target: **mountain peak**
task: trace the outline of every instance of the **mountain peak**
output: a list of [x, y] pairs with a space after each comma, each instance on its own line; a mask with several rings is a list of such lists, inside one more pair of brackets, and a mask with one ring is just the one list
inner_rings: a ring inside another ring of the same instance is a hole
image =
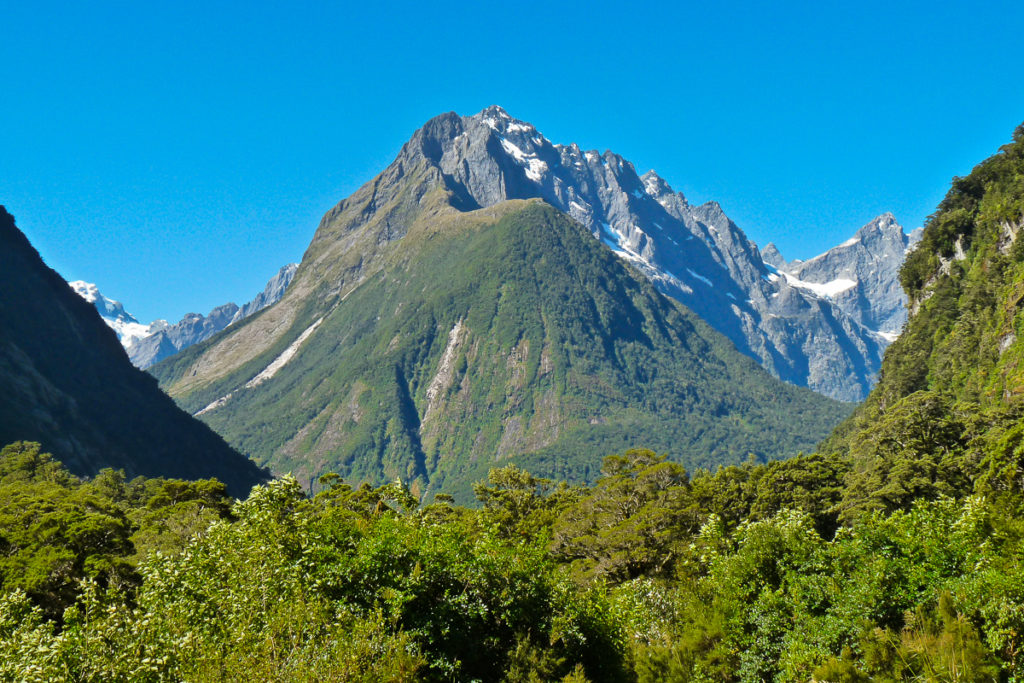
[[[783, 277], [768, 272], [757, 248], [715, 201], [694, 207], [653, 170], [639, 177], [632, 163], [612, 151], [582, 150], [578, 144], [554, 145], [529, 123], [517, 119], [494, 104], [471, 116], [442, 115], [431, 120], [414, 135], [394, 164], [326, 214], [306, 255], [314, 263], [332, 263], [330, 254], [348, 251], [347, 241], [357, 228], [372, 223], [378, 244], [404, 239], [429, 195], [435, 203], [430, 211], [475, 211], [517, 199], [543, 199], [587, 228], [595, 238], [649, 277], [662, 292], [690, 306], [747, 354], [759, 359], [777, 376], [850, 401], [862, 398], [873, 379], [882, 351], [874, 335], [817, 295], [814, 287], [794, 288]], [[812, 338], [816, 349], [810, 359], [785, 349], [806, 348]], [[330, 277], [348, 278], [349, 269]], [[812, 322], [807, 322], [805, 312], [814, 311]], [[892, 239], [872, 239], [888, 246]], [[829, 349], [819, 340], [829, 338]], [[435, 186], [443, 190], [428, 195]]]
[[763, 262], [778, 269], [785, 269], [786, 263], [785, 259], [777, 247], [773, 242], [768, 242], [760, 252]]
[[68, 282], [71, 288], [89, 303], [94, 303], [102, 297], [97, 286], [93, 283], [86, 282], [81, 280]]
[[890, 212], [885, 212], [875, 218], [860, 229], [856, 234], [859, 235], [877, 231], [886, 234], [903, 234], [903, 228], [896, 220], [895, 216]]
[[495, 118], [507, 120], [511, 120], [513, 119], [502, 106], [495, 104], [487, 107], [480, 112], [477, 116], [484, 118]]

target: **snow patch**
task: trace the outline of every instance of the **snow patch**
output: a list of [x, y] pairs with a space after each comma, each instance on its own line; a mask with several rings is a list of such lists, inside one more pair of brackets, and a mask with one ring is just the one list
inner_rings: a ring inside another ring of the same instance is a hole
[[158, 320], [148, 325], [141, 323], [133, 316], [127, 312], [119, 301], [110, 299], [102, 295], [95, 284], [79, 280], [68, 282], [73, 291], [86, 301], [94, 306], [104, 323], [114, 331], [123, 347], [127, 349], [143, 338], [160, 330], [167, 326], [166, 321]]
[[516, 160], [520, 165], [524, 165], [527, 177], [536, 182], [540, 182], [543, 176], [548, 170], [548, 165], [534, 154], [528, 154], [514, 144], [503, 138], [499, 139], [504, 150]]
[[662, 279], [668, 280], [678, 288], [687, 294], [694, 294], [694, 290], [690, 287], [672, 272], [666, 270], [662, 270], [658, 272], [658, 276]]
[[856, 286], [857, 281], [844, 278], [840, 278], [824, 283], [815, 283], [803, 281], [787, 273], [783, 273], [786, 280], [789, 285], [812, 292], [817, 295], [822, 297], [831, 298]]
[[656, 178], [652, 176], [647, 178], [644, 182], [644, 188], [647, 194], [655, 198], [658, 194], [658, 184]]
[[714, 286], [711, 280], [697, 273], [690, 268], [686, 268], [687, 272], [693, 277], [705, 283], [707, 286], [712, 287]]
[[95, 284], [82, 281], [73, 281], [68, 283], [71, 288], [81, 297], [89, 303], [95, 303], [100, 296], [98, 288]]

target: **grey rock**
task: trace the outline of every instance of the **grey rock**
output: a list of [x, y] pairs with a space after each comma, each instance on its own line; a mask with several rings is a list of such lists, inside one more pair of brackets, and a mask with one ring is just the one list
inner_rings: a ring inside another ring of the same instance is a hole
[[785, 269], [786, 261], [774, 243], [770, 242], [761, 250], [761, 257], [764, 262], [765, 263], [780, 269]]
[[874, 383], [887, 340], [819, 291], [765, 263], [760, 251], [714, 202], [693, 206], [653, 171], [639, 176], [630, 162], [611, 152], [582, 151], [577, 145], [553, 145], [531, 124], [515, 119], [496, 105], [468, 118], [449, 113], [432, 119], [409, 140], [397, 158], [374, 183], [382, 207], [389, 199], [389, 180], [424, 162], [436, 169], [457, 207], [466, 210], [489, 206], [508, 199], [540, 197], [569, 214], [617, 254], [644, 273], [664, 293], [684, 303], [779, 378], [845, 401], [862, 400]]
[[233, 324], [254, 314], [280, 300], [295, 274], [298, 268], [298, 264], [291, 263], [282, 267], [274, 277], [268, 282], [263, 291], [252, 300], [244, 305], [236, 311], [229, 324]]
[[136, 366], [144, 369], [192, 345], [210, 338], [230, 325], [250, 316], [277, 302], [283, 295], [298, 268], [298, 264], [288, 264], [280, 269], [276, 275], [269, 281], [263, 291], [242, 307], [229, 303], [216, 307], [206, 316], [196, 313], [188, 313], [176, 324], [164, 326], [153, 333], [136, 341], [126, 348], [130, 359]]
[[804, 282], [825, 285], [831, 283], [837, 291], [829, 297], [841, 310], [864, 326], [891, 340], [900, 333], [907, 318], [906, 298], [899, 281], [899, 269], [907, 254], [920, 239], [920, 229], [906, 235], [891, 213], [885, 213], [865, 225], [849, 240], [812, 259], [779, 268]]

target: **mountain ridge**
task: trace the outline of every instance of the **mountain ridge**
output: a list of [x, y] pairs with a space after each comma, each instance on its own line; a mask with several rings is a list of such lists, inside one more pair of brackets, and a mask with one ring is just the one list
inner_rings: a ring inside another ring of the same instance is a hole
[[88, 302], [93, 303], [103, 319], [116, 333], [133, 364], [143, 369], [190, 346], [213, 336], [230, 325], [258, 312], [280, 299], [295, 273], [298, 264], [286, 264], [266, 284], [263, 291], [241, 307], [231, 302], [215, 307], [206, 315], [189, 312], [179, 322], [171, 324], [161, 318], [145, 326], [125, 310], [122, 303], [103, 296], [95, 284], [82, 281], [68, 282], [72, 289]]
[[416, 152], [445, 178], [461, 208], [476, 208], [506, 199], [541, 197], [587, 227], [593, 235], [652, 279], [661, 291], [686, 304], [779, 378], [846, 400], [860, 400], [870, 388], [889, 338], [868, 329], [825, 298], [790, 285], [784, 278], [774, 279], [755, 246], [713, 201], [694, 207], [653, 171], [640, 177], [631, 163], [613, 152], [582, 151], [577, 145], [552, 144], [531, 124], [513, 118], [503, 109], [494, 105], [473, 116], [461, 117], [451, 111], [429, 120], [403, 147], [392, 167], [396, 170]]
[[93, 476], [103, 467], [122, 469], [128, 474], [192, 479], [214, 477], [221, 479], [235, 496], [245, 495], [251, 486], [265, 480], [267, 475], [228, 446], [217, 434], [179, 409], [158, 387], [153, 379], [130, 364], [113, 330], [99, 317], [94, 306], [75, 293], [56, 272], [48, 268], [4, 208], [0, 207], [0, 279], [4, 291], [23, 293], [18, 298], [0, 298], [0, 428], [0, 442], [38, 441], [77, 475]]

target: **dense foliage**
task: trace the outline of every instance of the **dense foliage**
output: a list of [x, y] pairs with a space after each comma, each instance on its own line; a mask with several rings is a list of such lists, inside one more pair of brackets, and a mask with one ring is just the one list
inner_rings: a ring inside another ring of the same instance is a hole
[[401, 485], [351, 487], [330, 476], [312, 499], [292, 477], [274, 481], [228, 509], [216, 483], [124, 479], [109, 471], [89, 482], [76, 480], [32, 444], [14, 444], [0, 457], [0, 495], [6, 515], [25, 507], [19, 519], [3, 518], [0, 614], [0, 677], [17, 680], [593, 680], [598, 681], [1009, 680], [1024, 673], [1024, 571], [1021, 565], [1024, 524], [980, 497], [913, 502], [906, 510], [862, 515], [855, 524], [837, 527], [841, 464], [820, 455], [690, 475], [651, 451], [635, 450], [606, 458], [602, 476], [593, 487], [556, 486], [510, 465], [476, 486], [479, 508], [460, 508], [443, 499], [421, 506]]
[[1024, 222], [1024, 125], [1001, 151], [978, 165], [967, 177], [953, 179], [952, 187], [926, 225], [921, 244], [909, 256], [901, 274], [913, 312], [903, 333], [886, 353], [878, 388], [822, 448], [826, 451], [851, 455], [854, 469], [846, 515], [853, 517], [864, 511], [903, 509], [916, 499], [977, 493], [1010, 502], [1021, 488], [1024, 462], [1024, 240], [1019, 235]]

